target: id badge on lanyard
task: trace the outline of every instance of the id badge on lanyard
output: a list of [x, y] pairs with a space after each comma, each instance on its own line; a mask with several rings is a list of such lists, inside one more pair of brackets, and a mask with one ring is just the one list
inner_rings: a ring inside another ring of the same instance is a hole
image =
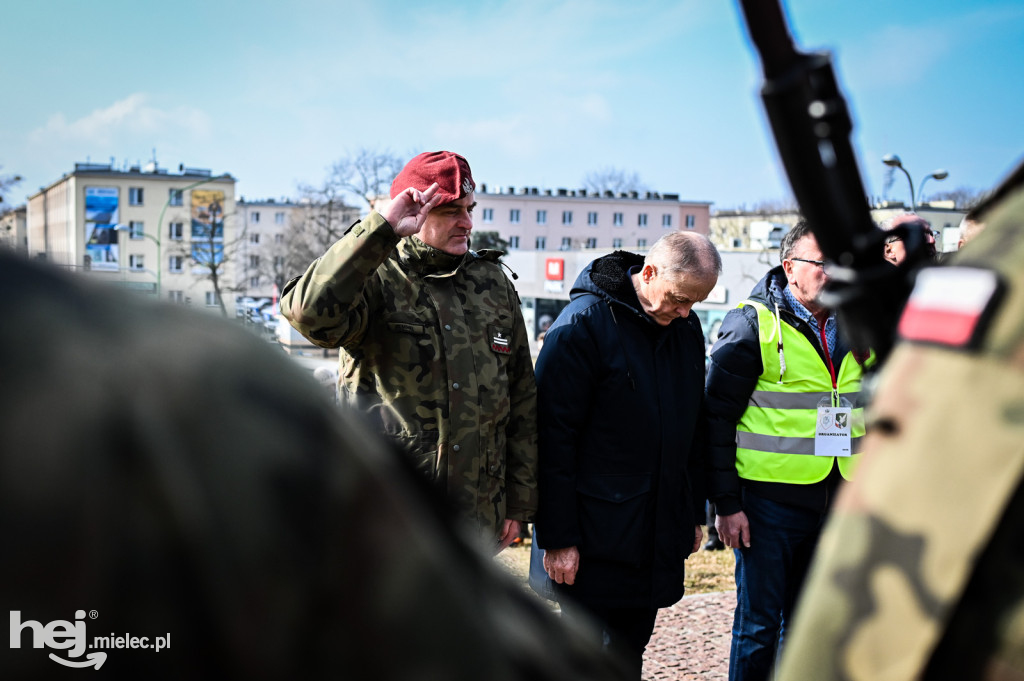
[[853, 410], [849, 407], [840, 407], [827, 406], [818, 408], [814, 452], [815, 456], [842, 457], [852, 456], [851, 414]]
[[[851, 424], [852, 408], [847, 401], [841, 399], [838, 392], [835, 369], [832, 362], [823, 324], [821, 330], [821, 341], [832, 382], [831, 400], [823, 399], [824, 404], [818, 403], [814, 452], [815, 456], [840, 457], [848, 457], [852, 455], [852, 429]], [[843, 406], [844, 401], [847, 406]]]

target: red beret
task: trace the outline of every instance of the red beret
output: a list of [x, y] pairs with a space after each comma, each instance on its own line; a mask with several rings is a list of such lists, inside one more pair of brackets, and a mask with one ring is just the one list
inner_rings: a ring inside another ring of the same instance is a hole
[[390, 195], [392, 199], [402, 191], [410, 187], [423, 191], [436, 182], [439, 186], [437, 193], [441, 198], [440, 205], [454, 201], [475, 190], [475, 186], [468, 161], [463, 157], [450, 151], [423, 152], [410, 160], [396, 177], [391, 186]]

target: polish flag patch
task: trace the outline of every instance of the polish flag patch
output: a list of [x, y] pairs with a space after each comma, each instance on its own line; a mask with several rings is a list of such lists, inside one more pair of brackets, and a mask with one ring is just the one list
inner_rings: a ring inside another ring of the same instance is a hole
[[956, 347], [967, 347], [978, 335], [980, 327], [994, 303], [1001, 288], [997, 274], [989, 270], [961, 267], [924, 269], [918, 274], [913, 291], [904, 309], [898, 328], [900, 336], [905, 340], [927, 342]]

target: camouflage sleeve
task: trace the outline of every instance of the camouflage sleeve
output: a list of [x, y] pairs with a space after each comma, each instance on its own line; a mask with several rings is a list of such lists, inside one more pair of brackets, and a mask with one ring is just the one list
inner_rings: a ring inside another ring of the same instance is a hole
[[531, 523], [538, 504], [537, 483], [537, 390], [524, 319], [518, 303], [519, 299], [511, 283], [506, 280], [514, 309], [513, 354], [509, 377], [510, 403], [510, 422], [506, 430], [507, 450], [507, 502], [506, 517]]
[[325, 254], [311, 264], [304, 274], [288, 282], [283, 291], [280, 304], [281, 313], [293, 327], [311, 342], [322, 347], [337, 347], [357, 343], [366, 329], [368, 316], [367, 288], [373, 273], [393, 251], [400, 239], [386, 220], [374, 211], [329, 248]]

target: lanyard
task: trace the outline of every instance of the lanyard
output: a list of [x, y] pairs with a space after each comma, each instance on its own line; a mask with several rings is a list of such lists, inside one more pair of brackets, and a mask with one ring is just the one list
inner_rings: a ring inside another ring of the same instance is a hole
[[825, 325], [820, 326], [820, 335], [823, 348], [833, 387], [833, 394], [832, 396], [833, 406], [839, 406], [839, 399], [837, 387], [837, 379], [829, 348], [825, 331]]

